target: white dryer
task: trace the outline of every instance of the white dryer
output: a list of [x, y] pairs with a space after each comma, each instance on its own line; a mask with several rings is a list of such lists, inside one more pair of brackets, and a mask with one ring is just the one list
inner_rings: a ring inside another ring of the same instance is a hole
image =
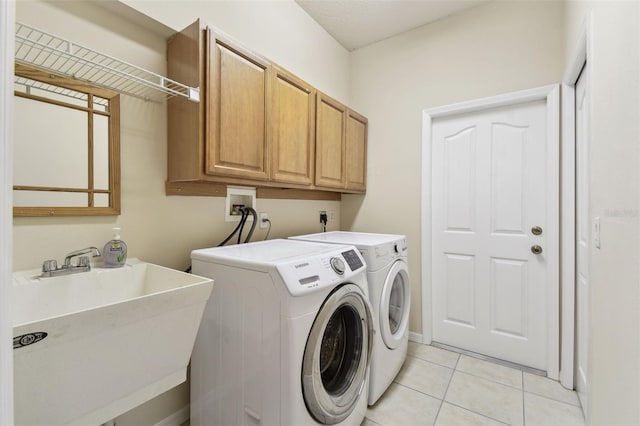
[[373, 352], [370, 371], [368, 404], [373, 405], [387, 389], [399, 372], [406, 358], [408, 344], [410, 300], [411, 289], [408, 270], [406, 237], [402, 235], [334, 231], [291, 237], [291, 239], [337, 244], [349, 244], [358, 248], [366, 262], [370, 302], [373, 310], [374, 326]]
[[321, 424], [360, 425], [366, 413], [369, 365], [373, 333], [364, 259], [355, 247], [330, 245], [288, 240], [270, 240], [254, 243], [197, 250], [191, 253], [193, 274], [214, 278], [215, 289], [207, 305], [196, 340], [191, 363], [191, 426], [261, 425], [316, 425]]

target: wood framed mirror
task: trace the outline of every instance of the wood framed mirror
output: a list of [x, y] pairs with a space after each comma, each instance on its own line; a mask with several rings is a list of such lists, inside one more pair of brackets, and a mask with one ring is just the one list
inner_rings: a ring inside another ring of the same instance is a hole
[[14, 216], [63, 216], [120, 215], [120, 106], [118, 93], [83, 82], [16, 63], [15, 68], [14, 101], [15, 113], [13, 210]]

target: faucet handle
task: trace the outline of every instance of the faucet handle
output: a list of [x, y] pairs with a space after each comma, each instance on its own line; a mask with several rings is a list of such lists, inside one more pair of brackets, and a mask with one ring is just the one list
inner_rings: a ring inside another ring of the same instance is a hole
[[57, 261], [55, 259], [51, 260], [45, 260], [43, 263], [42, 268], [42, 272], [47, 272], [54, 271], [58, 269], [57, 265]]
[[85, 267], [90, 266], [90, 261], [88, 257], [86, 256], [82, 256], [78, 258], [78, 262], [77, 266], [80, 267]]

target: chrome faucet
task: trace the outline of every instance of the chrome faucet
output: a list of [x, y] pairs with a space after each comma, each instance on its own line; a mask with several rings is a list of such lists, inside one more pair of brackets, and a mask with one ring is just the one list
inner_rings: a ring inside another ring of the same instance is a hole
[[[83, 256], [86, 254], [92, 254], [93, 257], [97, 257], [101, 255], [100, 251], [95, 247], [89, 247], [74, 251], [66, 255], [63, 266], [58, 268], [56, 259], [43, 261], [42, 272], [42, 277], [52, 277], [77, 273], [83, 272], [87, 272], [91, 270], [90, 260], [88, 256]], [[70, 261], [74, 258], [79, 256], [77, 265], [72, 265]]]
[[[79, 256], [86, 254], [92, 253], [92, 257], [97, 257], [101, 255], [100, 251], [95, 247], [89, 247], [74, 251], [66, 255], [63, 267], [71, 267], [71, 258]], [[81, 256], [79, 260], [79, 265], [82, 264], [83, 259], [89, 259], [85, 256]]]

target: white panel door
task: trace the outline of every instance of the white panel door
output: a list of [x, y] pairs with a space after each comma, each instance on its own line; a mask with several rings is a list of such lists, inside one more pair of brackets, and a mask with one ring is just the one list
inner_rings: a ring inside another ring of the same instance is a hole
[[[557, 164], [548, 164], [548, 151], [559, 147], [547, 147], [547, 102], [542, 99], [433, 119], [432, 127], [432, 254], [433, 340], [442, 343], [543, 370], [547, 370], [547, 317], [558, 313], [547, 310], [547, 292], [550, 285], [547, 272], [549, 262], [556, 262], [557, 250], [544, 250], [551, 244], [557, 245], [557, 222], [547, 218], [558, 215], [558, 200], [548, 195], [549, 182], [558, 179]], [[540, 246], [542, 253], [534, 255], [532, 246]], [[541, 233], [537, 236], [534, 227], [540, 227]]]
[[588, 376], [588, 343], [589, 339], [588, 328], [589, 308], [589, 253], [590, 231], [589, 208], [589, 169], [588, 164], [589, 156], [587, 132], [588, 126], [588, 98], [586, 68], [585, 67], [576, 84], [575, 90], [576, 148], [576, 307], [575, 339], [576, 337], [575, 378], [576, 388], [585, 416], [587, 412]]

